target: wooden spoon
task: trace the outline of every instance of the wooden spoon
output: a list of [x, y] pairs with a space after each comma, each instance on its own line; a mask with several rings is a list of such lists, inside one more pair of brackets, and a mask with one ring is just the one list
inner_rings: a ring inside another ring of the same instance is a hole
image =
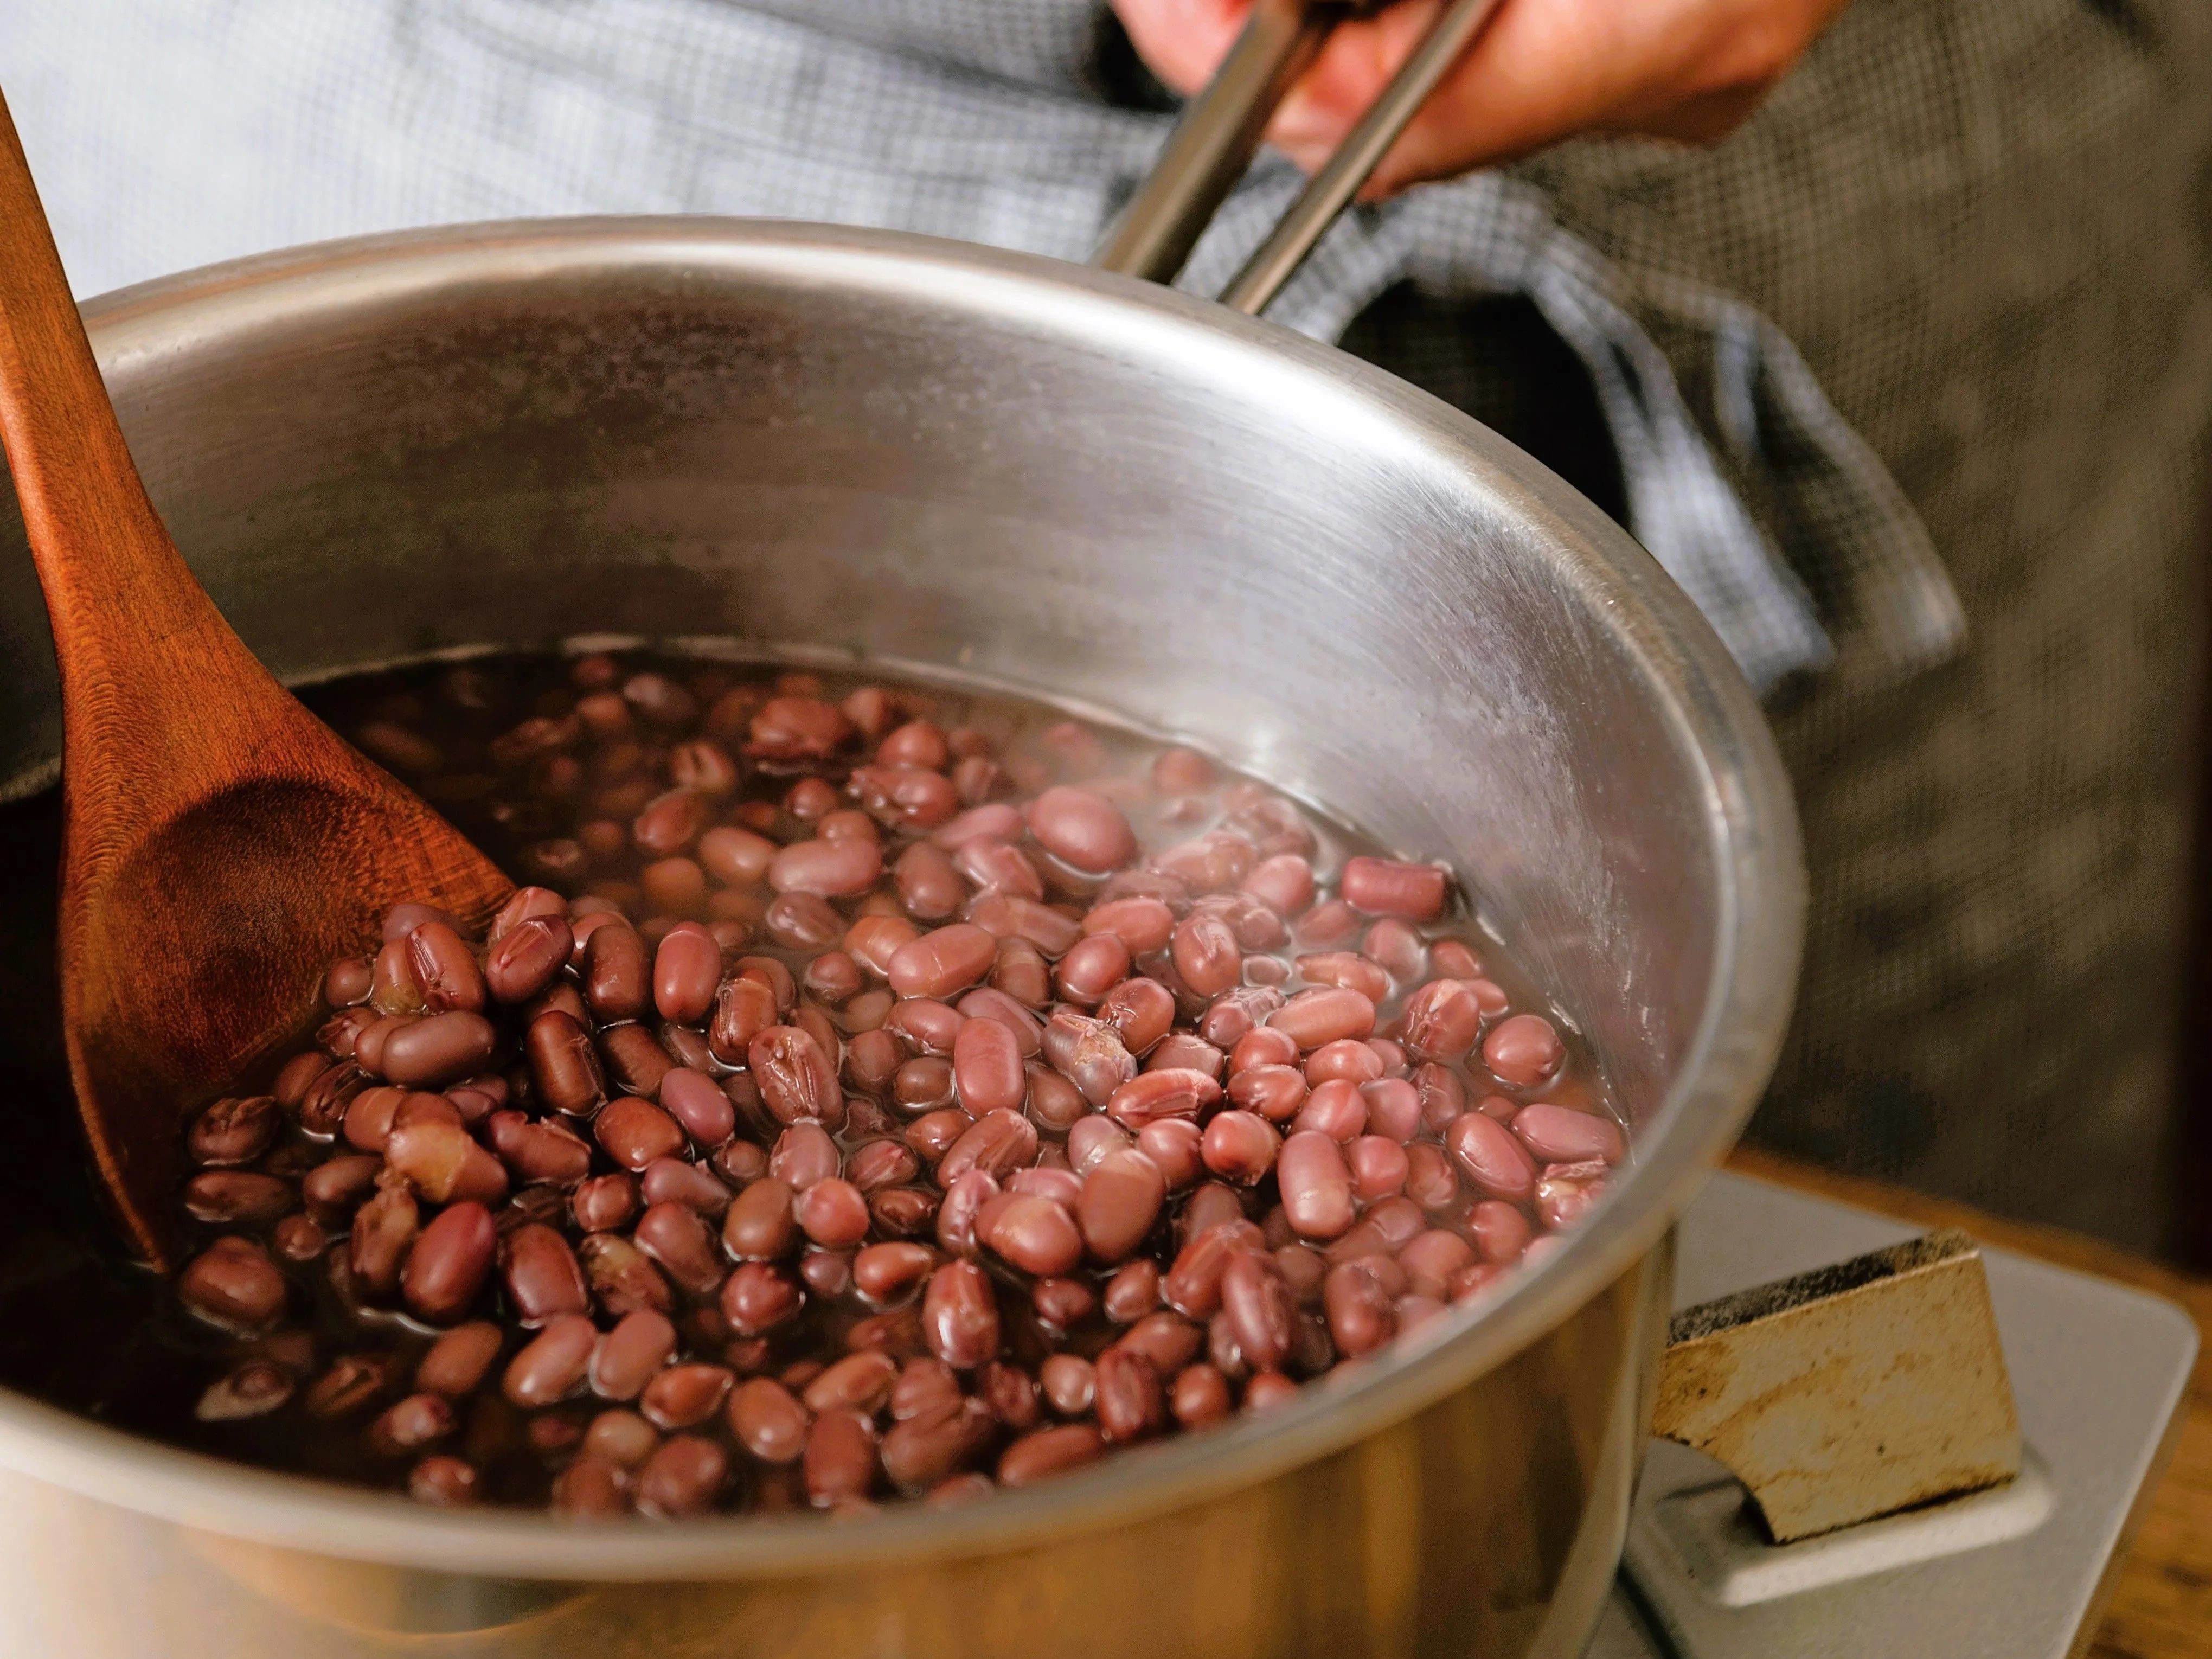
[[0, 429], [48, 610], [60, 672], [64, 725], [64, 827], [58, 933], [62, 1006], [70, 1070], [97, 1164], [135, 1244], [162, 1268], [172, 1265], [184, 1121], [307, 1026], [328, 962], [377, 948], [381, 915], [396, 902], [418, 898], [478, 924], [512, 886], [451, 824], [320, 723], [258, 662], [202, 590], [163, 528], [137, 473], [91, 351], [4, 100], [0, 100]]

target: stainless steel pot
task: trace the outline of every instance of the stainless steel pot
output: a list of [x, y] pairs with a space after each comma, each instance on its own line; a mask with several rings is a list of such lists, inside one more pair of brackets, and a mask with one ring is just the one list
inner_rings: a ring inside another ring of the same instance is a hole
[[[143, 471], [176, 539], [251, 646], [293, 680], [455, 647], [548, 642], [580, 634], [733, 637], [830, 661], [884, 660], [1039, 690], [1193, 738], [1382, 836], [1473, 872], [1484, 914], [1582, 1023], [1636, 1129], [1636, 1166], [1589, 1225], [1477, 1317], [1462, 1311], [1399, 1357], [1331, 1378], [1273, 1416], [1127, 1455], [1089, 1472], [961, 1510], [580, 1529], [523, 1515], [451, 1514], [194, 1457], [0, 1391], [0, 1650], [20, 1656], [690, 1656], [1576, 1654], [1613, 1572], [1668, 1291], [1668, 1225], [1739, 1129], [1767, 1074], [1791, 1001], [1803, 906], [1796, 831], [1784, 775], [1753, 701], [1704, 622], [1627, 537], [1529, 459], [1451, 409], [1346, 356], [1177, 295], [1054, 264], [909, 238], [806, 227], [690, 220], [556, 222], [443, 230], [306, 250], [173, 278], [95, 303], [92, 333]], [[44, 614], [14, 519], [0, 520], [0, 776], [22, 790], [52, 774], [59, 731]]]

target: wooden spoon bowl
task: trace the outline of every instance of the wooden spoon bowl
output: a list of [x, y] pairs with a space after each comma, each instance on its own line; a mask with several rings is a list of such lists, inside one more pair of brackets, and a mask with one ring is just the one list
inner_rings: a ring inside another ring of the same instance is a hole
[[64, 718], [63, 841], [58, 948], [66, 1052], [97, 1165], [135, 1244], [158, 1267], [172, 1266], [183, 1125], [192, 1112], [260, 1066], [312, 1019], [322, 973], [332, 957], [374, 949], [383, 914], [397, 902], [420, 899], [480, 924], [512, 889], [507, 878], [452, 825], [319, 722], [258, 662], [193, 578], [149, 501], [101, 380], [4, 100], [0, 99], [0, 428], [52, 625], [60, 676]]

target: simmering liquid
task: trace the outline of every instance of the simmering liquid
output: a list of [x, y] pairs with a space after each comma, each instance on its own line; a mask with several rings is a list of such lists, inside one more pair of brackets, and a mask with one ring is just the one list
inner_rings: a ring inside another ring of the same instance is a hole
[[[627, 653], [489, 659], [357, 677], [308, 693], [316, 711], [433, 801], [526, 886], [483, 939], [420, 906], [395, 911], [377, 953], [330, 965], [327, 1021], [264, 1097], [219, 1103], [190, 1131], [196, 1173], [179, 1198], [195, 1255], [174, 1286], [122, 1262], [68, 1146], [43, 1145], [0, 1247], [0, 1380], [143, 1432], [273, 1467], [410, 1491], [424, 1502], [546, 1505], [580, 1516], [961, 1500], [1268, 1406], [1493, 1287], [1597, 1201], [1626, 1143], [1570, 1024], [1481, 933], [1455, 876], [1409, 848], [1391, 852], [1195, 752], [1036, 704], [946, 688]], [[52, 828], [35, 804], [8, 826], [33, 842]]]

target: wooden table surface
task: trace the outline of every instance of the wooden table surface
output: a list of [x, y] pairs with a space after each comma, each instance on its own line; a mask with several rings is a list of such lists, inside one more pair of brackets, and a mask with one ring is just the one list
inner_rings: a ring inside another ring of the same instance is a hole
[[1743, 1149], [1729, 1160], [1738, 1171], [1932, 1227], [1957, 1224], [1990, 1245], [2115, 1279], [2165, 1296], [2186, 1308], [2203, 1340], [2172, 1460], [2152, 1495], [2087, 1654], [2091, 1659], [2212, 1659], [2212, 1285], [2080, 1235], [1996, 1218], [1967, 1206], [1869, 1182], [1839, 1176], [1770, 1155]]

